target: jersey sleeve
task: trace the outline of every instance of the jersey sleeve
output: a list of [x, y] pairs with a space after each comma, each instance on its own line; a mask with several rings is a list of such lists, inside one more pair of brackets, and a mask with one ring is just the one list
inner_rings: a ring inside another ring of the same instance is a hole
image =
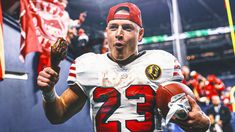
[[161, 55], [164, 56], [165, 59], [169, 61], [166, 61], [169, 63], [171, 68], [173, 72], [171, 72], [172, 74], [167, 81], [174, 81], [183, 82], [181, 81], [185, 78], [184, 77], [182, 73], [181, 66], [178, 60], [175, 56], [168, 52], [161, 50], [160, 51]]
[[171, 79], [174, 81], [180, 81], [181, 82], [184, 78], [183, 74], [182, 73], [181, 66], [179, 62], [176, 57], [175, 58], [172, 54], [174, 62], [173, 64], [174, 64], [173, 78]]
[[68, 85], [72, 85], [77, 84], [84, 92], [84, 87], [82, 86], [80, 81], [79, 79], [79, 75], [83, 69], [84, 70], [85, 70], [82, 63], [84, 63], [79, 60], [81, 59], [76, 59], [76, 61], [75, 59], [69, 69], [69, 74], [67, 80]]
[[91, 78], [88, 73], [90, 70], [90, 66], [91, 68], [90, 60], [91, 62], [93, 57], [94, 58], [95, 53], [88, 53], [81, 56], [76, 59], [75, 59], [71, 66], [70, 65], [69, 74], [67, 80], [68, 85], [78, 84], [77, 85], [86, 93], [85, 85], [86, 86], [91, 85], [92, 81], [91, 83], [90, 78]]

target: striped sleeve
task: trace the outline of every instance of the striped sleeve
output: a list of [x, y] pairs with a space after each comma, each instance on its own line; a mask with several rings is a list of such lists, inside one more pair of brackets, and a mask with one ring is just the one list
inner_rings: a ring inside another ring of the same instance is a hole
[[[86, 95], [86, 92], [85, 88], [81, 83], [81, 81], [80, 76], [79, 78], [81, 72], [85, 70], [83, 66], [82, 60], [81, 62], [79, 59], [76, 59], [71, 65], [69, 69], [69, 74], [67, 80], [68, 85], [70, 85], [71, 86], [76, 84], [77, 85], [78, 85], [82, 90]], [[73, 91], [77, 91], [76, 89], [72, 89]]]
[[86, 94], [86, 87], [91, 85], [95, 84], [93, 80], [92, 82], [92, 75], [88, 73], [92, 72], [91, 71], [91, 67], [94, 66], [90, 63], [92, 62], [97, 58], [94, 53], [87, 53], [75, 59], [73, 63], [71, 65], [69, 70], [69, 74], [67, 80], [68, 85], [72, 85], [77, 84]]
[[83, 73], [85, 70], [83, 61], [77, 58], [71, 65], [69, 69], [69, 74], [67, 80], [67, 82], [71, 89], [77, 94], [78, 94], [80, 93], [76, 91], [81, 91], [78, 89], [76, 88], [78, 87], [74, 87], [74, 85], [78, 85], [80, 89], [87, 95], [87, 93], [84, 85], [82, 84], [81, 73]]
[[68, 84], [72, 84], [76, 82], [76, 77], [77, 79], [76, 72], [76, 67], [75, 60], [70, 67], [69, 72], [68, 81], [67, 79], [68, 83]]
[[172, 80], [177, 81], [182, 81], [184, 78], [182, 73], [181, 66], [177, 59], [174, 57], [174, 64], [173, 62], [174, 67], [173, 72], [173, 76]]

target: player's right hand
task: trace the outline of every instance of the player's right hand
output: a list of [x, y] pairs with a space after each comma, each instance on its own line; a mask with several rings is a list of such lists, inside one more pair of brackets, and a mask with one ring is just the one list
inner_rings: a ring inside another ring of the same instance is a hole
[[188, 114], [188, 119], [186, 120], [180, 120], [176, 118], [173, 118], [171, 121], [174, 123], [178, 124], [181, 128], [187, 132], [203, 132], [207, 131], [210, 126], [210, 120], [208, 116], [204, 113], [196, 102], [191, 96], [187, 95], [187, 97], [192, 109], [191, 110]]
[[40, 87], [38, 88], [44, 92], [50, 92], [54, 87], [54, 85], [58, 82], [59, 78], [58, 73], [54, 71], [51, 67], [47, 67], [45, 68], [41, 71], [39, 73], [37, 80], [37, 85]]

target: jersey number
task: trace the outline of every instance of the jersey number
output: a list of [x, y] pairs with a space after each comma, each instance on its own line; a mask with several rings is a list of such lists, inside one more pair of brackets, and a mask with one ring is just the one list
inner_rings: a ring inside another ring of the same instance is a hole
[[[155, 93], [153, 89], [150, 86], [146, 85], [133, 85], [126, 89], [126, 97], [131, 100], [132, 99], [139, 99], [140, 97], [144, 97], [146, 102], [142, 103], [137, 103], [137, 113], [145, 116], [145, 120], [144, 121], [132, 120], [126, 120], [125, 123], [127, 128], [131, 131], [153, 131], [154, 127], [154, 101]], [[119, 90], [118, 92], [115, 88], [105, 88], [97, 87], [94, 91], [93, 95], [95, 103], [96, 102], [104, 102], [97, 113], [95, 118], [96, 122], [96, 126], [97, 132], [101, 132], [108, 131], [117, 132], [121, 131], [121, 123], [118, 121], [108, 121], [107, 123], [108, 118], [115, 112], [115, 110], [119, 108], [121, 104], [120, 102], [121, 98]]]

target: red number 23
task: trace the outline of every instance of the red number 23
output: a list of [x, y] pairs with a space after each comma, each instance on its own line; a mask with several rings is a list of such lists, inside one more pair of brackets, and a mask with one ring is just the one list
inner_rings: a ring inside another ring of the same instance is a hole
[[[140, 97], [144, 97], [146, 102], [142, 103], [137, 103], [137, 114], [142, 115], [146, 116], [144, 121], [132, 120], [126, 120], [125, 123], [128, 130], [133, 131], [144, 131], [148, 132], [154, 130], [154, 109], [155, 99], [154, 101], [155, 93], [154, 91], [150, 86], [146, 85], [132, 85], [126, 89], [126, 96], [129, 100], [134, 99], [139, 99]], [[93, 95], [95, 103], [96, 102], [104, 102], [97, 113], [96, 117], [95, 118], [96, 122], [96, 126], [97, 132], [102, 132], [107, 131], [118, 132], [122, 131], [121, 128], [121, 122], [119, 121], [108, 121], [107, 123], [108, 118], [115, 112], [115, 110], [119, 108], [121, 104], [121, 99], [120, 92], [118, 91], [114, 88], [104, 88], [98, 87], [94, 90]]]

